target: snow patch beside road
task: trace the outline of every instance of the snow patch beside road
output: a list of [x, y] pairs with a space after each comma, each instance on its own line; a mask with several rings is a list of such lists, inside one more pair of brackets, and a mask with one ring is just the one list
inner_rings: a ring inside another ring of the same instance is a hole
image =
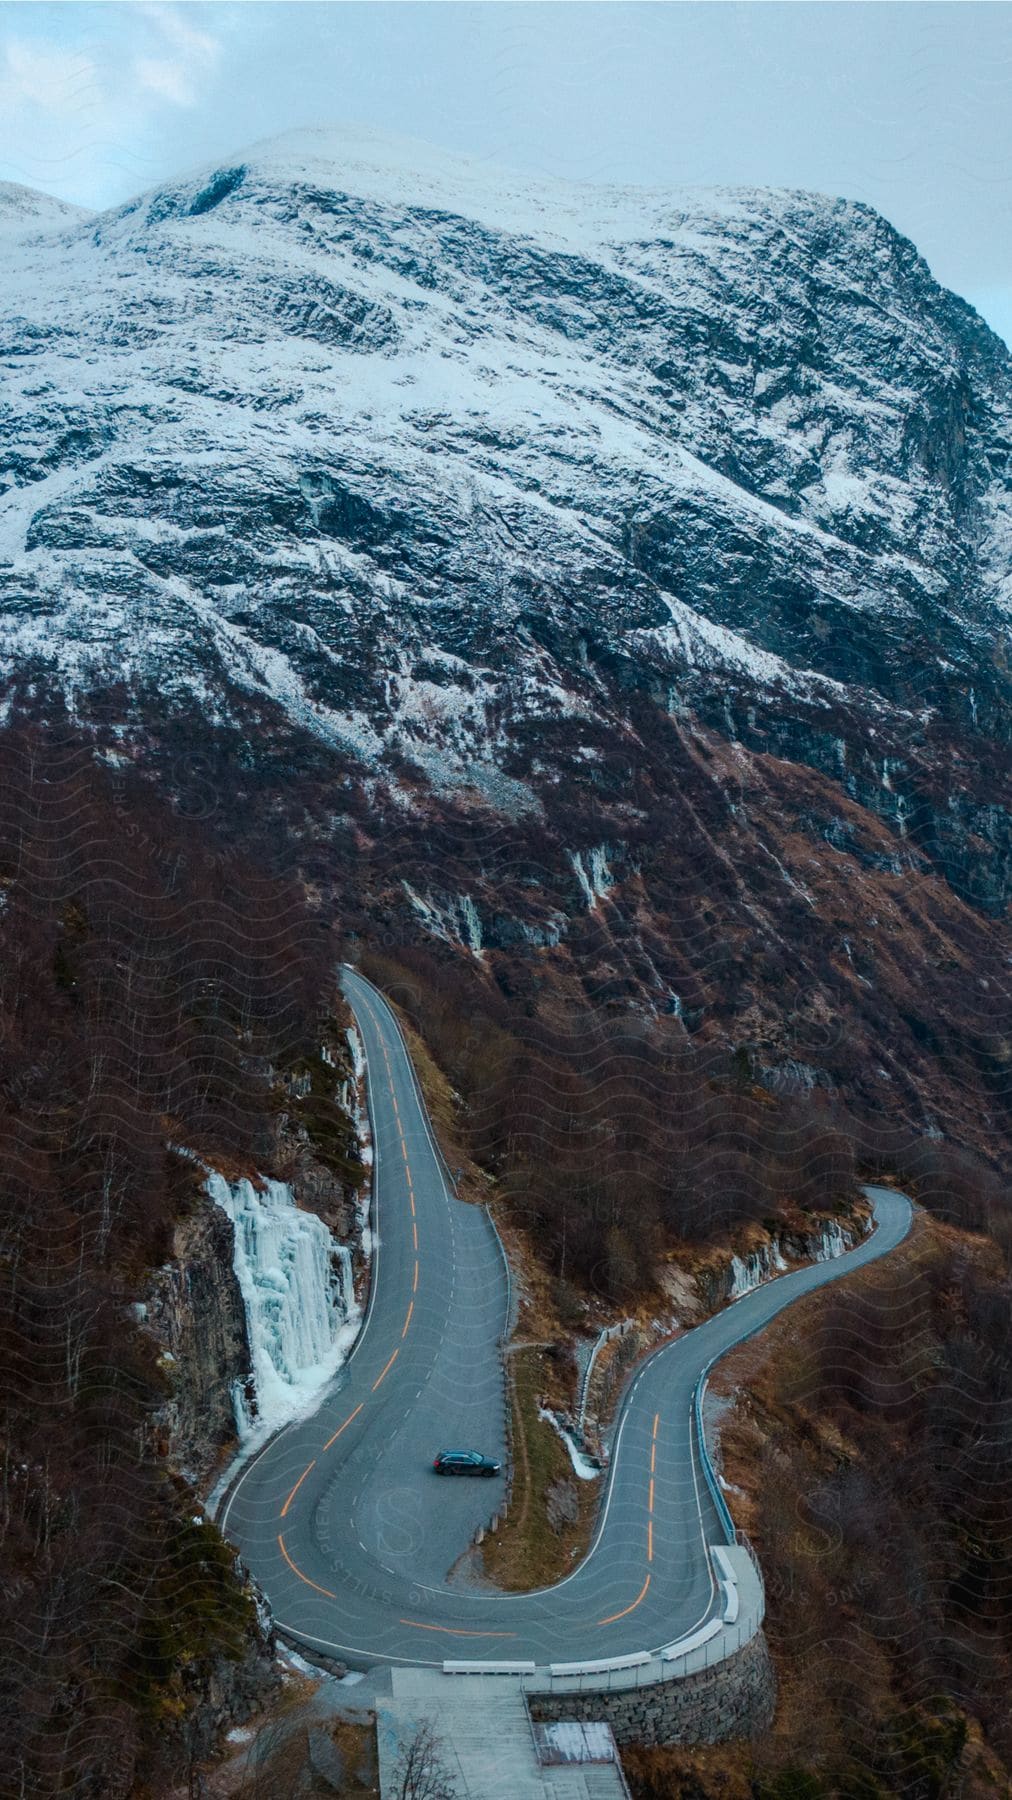
[[597, 1480], [603, 1471], [581, 1449], [570, 1431], [555, 1413], [538, 1404], [538, 1416], [552, 1426], [565, 1445], [575, 1474], [582, 1480]]

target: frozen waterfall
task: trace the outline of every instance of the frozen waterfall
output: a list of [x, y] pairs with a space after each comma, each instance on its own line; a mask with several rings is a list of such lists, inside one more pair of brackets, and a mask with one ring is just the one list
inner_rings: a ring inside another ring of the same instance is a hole
[[238, 1432], [244, 1451], [289, 1420], [308, 1411], [345, 1358], [358, 1330], [359, 1312], [354, 1295], [350, 1254], [316, 1215], [297, 1208], [288, 1184], [267, 1180], [261, 1192], [246, 1178], [231, 1185], [219, 1173], [211, 1172], [206, 1183], [209, 1196], [231, 1219], [234, 1229], [234, 1269], [244, 1304], [251, 1355], [253, 1397], [237, 1383], [233, 1396]]

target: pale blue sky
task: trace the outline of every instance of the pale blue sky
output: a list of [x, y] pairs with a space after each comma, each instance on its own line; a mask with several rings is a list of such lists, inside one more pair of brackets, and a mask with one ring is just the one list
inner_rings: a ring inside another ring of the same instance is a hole
[[0, 4], [0, 178], [25, 182], [87, 205], [106, 206], [181, 170], [289, 128], [330, 122], [367, 124], [495, 162], [572, 179], [649, 183], [737, 183], [807, 187], [869, 201], [918, 244], [938, 277], [967, 296], [1012, 341], [1012, 4], [936, 4], [597, 4], [272, 4], [132, 4]]

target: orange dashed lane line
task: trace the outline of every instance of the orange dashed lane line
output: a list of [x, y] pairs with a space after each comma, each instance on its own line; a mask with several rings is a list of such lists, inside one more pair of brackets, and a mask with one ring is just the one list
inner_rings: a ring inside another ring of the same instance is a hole
[[419, 1265], [416, 1258], [414, 1265], [414, 1269], [412, 1289], [413, 1294], [417, 1292], [419, 1275]]
[[[648, 1522], [647, 1545], [647, 1559], [650, 1564], [653, 1559], [653, 1521], [652, 1516], [654, 1508], [655, 1486], [656, 1443], [659, 1424], [659, 1414], [655, 1414], [653, 1422], [650, 1468], [650, 1477], [648, 1499]], [[651, 1576], [647, 1575], [647, 1586]]]
[[281, 1510], [280, 1517], [284, 1518], [287, 1514], [293, 1500], [300, 1487], [315, 1466], [315, 1459], [309, 1463], [292, 1488]]
[[412, 1226], [413, 1238], [413, 1248], [417, 1253], [418, 1247], [418, 1241], [417, 1226], [414, 1222]]
[[597, 1621], [598, 1626], [603, 1626], [621, 1619], [629, 1614], [637, 1608], [644, 1598], [650, 1586], [652, 1576], [648, 1573], [639, 1594], [634, 1602], [620, 1612]]
[[362, 1411], [364, 1403], [360, 1403], [330, 1438], [323, 1447], [324, 1451], [328, 1450], [358, 1415]]
[[324, 1588], [307, 1577], [301, 1572], [292, 1560], [287, 1551], [283, 1537], [279, 1532], [277, 1540], [282, 1556], [289, 1567], [299, 1580], [329, 1598], [337, 1600], [337, 1595], [331, 1591]]
[[406, 1618], [401, 1618], [398, 1622], [414, 1628], [430, 1632], [439, 1632], [451, 1635], [470, 1637], [491, 1638], [513, 1638], [517, 1634], [512, 1632], [491, 1631], [487, 1632], [446, 1627], [421, 1622]]
[[380, 1386], [399, 1354], [399, 1348], [396, 1348], [389, 1359], [383, 1370], [373, 1385], [372, 1389], [373, 1393]]
[[402, 1340], [406, 1335], [410, 1324], [413, 1311], [414, 1303], [413, 1298], [409, 1305], [404, 1325], [401, 1334]]

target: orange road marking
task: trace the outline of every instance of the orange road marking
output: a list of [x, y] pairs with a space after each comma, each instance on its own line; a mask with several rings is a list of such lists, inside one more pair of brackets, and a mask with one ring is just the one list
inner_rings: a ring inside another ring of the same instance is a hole
[[413, 1293], [417, 1292], [419, 1273], [419, 1265], [416, 1258], [414, 1265], [413, 1285], [412, 1290]]
[[302, 1582], [329, 1598], [337, 1600], [337, 1595], [316, 1583], [302, 1573], [294, 1563], [288, 1553], [282, 1535], [278, 1534], [277, 1540], [283, 1557], [291, 1570]]
[[411, 1191], [409, 1195], [410, 1201], [410, 1208], [412, 1216], [414, 1217], [416, 1212], [415, 1205], [415, 1201], [413, 1191]]
[[413, 1311], [414, 1303], [413, 1298], [409, 1304], [405, 1322], [401, 1335], [402, 1339], [406, 1336], [410, 1323]]
[[343, 1423], [327, 1441], [323, 1447], [324, 1451], [328, 1450], [337, 1439], [362, 1410], [364, 1403], [360, 1403]]
[[492, 1631], [486, 1632], [432, 1625], [402, 1617], [398, 1622], [414, 1628], [432, 1632], [441, 1632], [452, 1635], [459, 1635], [469, 1637], [477, 1637], [514, 1638], [517, 1633]]
[[418, 1241], [417, 1226], [414, 1222], [412, 1227], [413, 1235], [413, 1247], [416, 1252], [418, 1249]]
[[655, 1485], [653, 1476], [651, 1478], [649, 1488], [648, 1509], [651, 1514], [654, 1506], [654, 1491]]
[[636, 1599], [630, 1606], [615, 1614], [598, 1621], [597, 1625], [602, 1626], [614, 1622], [626, 1616], [638, 1607], [649, 1589], [651, 1577], [648, 1573], [639, 1594]]
[[656, 1439], [659, 1423], [659, 1413], [654, 1415], [653, 1426], [653, 1430], [652, 1435], [654, 1439]]
[[395, 1349], [377, 1380], [373, 1384], [372, 1391], [375, 1392], [386, 1376], [395, 1360], [399, 1354], [399, 1349]]
[[281, 1510], [280, 1517], [285, 1518], [296, 1494], [304, 1481], [315, 1465], [315, 1458], [306, 1468], [293, 1487], [288, 1496]]
[[648, 1557], [648, 1561], [652, 1563], [653, 1555], [653, 1524], [652, 1519], [648, 1521], [648, 1547], [647, 1551]]
[[652, 1476], [655, 1471], [656, 1451], [656, 1443], [653, 1443], [651, 1449], [650, 1469]]

